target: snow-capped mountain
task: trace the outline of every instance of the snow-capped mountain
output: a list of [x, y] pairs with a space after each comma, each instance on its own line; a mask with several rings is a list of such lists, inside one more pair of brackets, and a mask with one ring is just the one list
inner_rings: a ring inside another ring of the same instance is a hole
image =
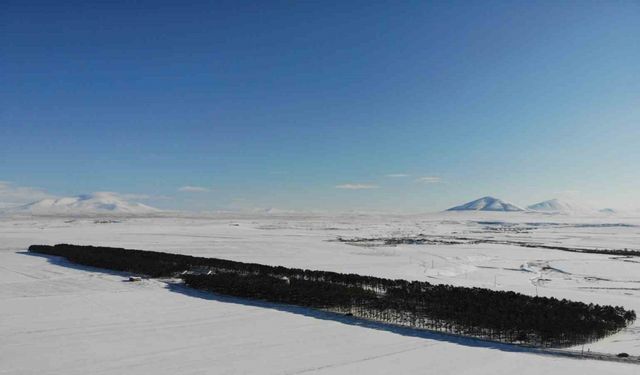
[[594, 211], [583, 205], [576, 203], [564, 201], [557, 199], [553, 199], [545, 201], [530, 205], [526, 208], [531, 211], [550, 213], [577, 213]]
[[488, 196], [469, 202], [459, 206], [453, 207], [446, 211], [496, 211], [507, 212], [524, 211], [523, 209], [513, 204], [509, 203], [497, 198]]
[[37, 216], [98, 216], [102, 215], [119, 216], [133, 216], [146, 215], [160, 212], [160, 210], [140, 203], [128, 201], [115, 193], [107, 192], [99, 192], [72, 197], [50, 198], [41, 200], [11, 209], [11, 213], [21, 214], [29, 214]]

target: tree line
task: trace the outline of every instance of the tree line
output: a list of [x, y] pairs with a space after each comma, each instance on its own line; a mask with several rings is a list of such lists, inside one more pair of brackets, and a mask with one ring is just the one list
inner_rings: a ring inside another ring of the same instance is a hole
[[514, 292], [436, 284], [420, 281], [395, 280], [362, 275], [300, 269], [160, 252], [62, 244], [53, 246], [32, 245], [28, 251], [64, 257], [78, 264], [147, 275], [151, 277], [181, 277], [189, 287], [232, 296], [291, 304], [342, 313], [376, 321], [515, 344], [543, 347], [565, 347], [596, 341], [625, 327], [636, 319], [636, 312], [619, 307], [584, 303], [549, 297], [536, 297]]
[[422, 235], [417, 236], [403, 237], [398, 237], [346, 238], [338, 237], [337, 242], [354, 243], [380, 242], [387, 246], [408, 245], [449, 245], [472, 244], [486, 244], [513, 245], [522, 247], [555, 250], [579, 253], [613, 255], [627, 257], [636, 256], [640, 256], [640, 250], [626, 248], [620, 249], [598, 248], [579, 248], [555, 245], [548, 245], [518, 241], [477, 238], [460, 237], [442, 238], [429, 238]]

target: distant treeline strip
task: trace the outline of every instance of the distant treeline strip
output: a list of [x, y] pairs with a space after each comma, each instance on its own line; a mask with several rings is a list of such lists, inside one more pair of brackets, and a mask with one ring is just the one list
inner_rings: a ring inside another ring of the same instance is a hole
[[478, 238], [458, 237], [446, 237], [442, 238], [419, 236], [410, 237], [372, 238], [343, 238], [339, 237], [336, 241], [341, 242], [354, 244], [371, 243], [379, 242], [389, 246], [394, 246], [403, 244], [416, 245], [448, 245], [471, 244], [487, 244], [510, 245], [531, 248], [535, 248], [573, 252], [578, 253], [611, 255], [622, 256], [640, 256], [640, 250], [627, 248], [621, 249], [578, 248], [554, 245], [548, 245], [518, 241], [499, 240]]
[[61, 256], [79, 264], [158, 277], [181, 277], [188, 286], [227, 295], [309, 307], [344, 313], [371, 320], [516, 344], [543, 347], [565, 347], [594, 341], [620, 330], [635, 320], [636, 314], [621, 307], [604, 306], [545, 297], [533, 297], [514, 292], [431, 284], [427, 282], [396, 280], [353, 274], [298, 269], [158, 252], [104, 247], [61, 245], [31, 245], [30, 252]]

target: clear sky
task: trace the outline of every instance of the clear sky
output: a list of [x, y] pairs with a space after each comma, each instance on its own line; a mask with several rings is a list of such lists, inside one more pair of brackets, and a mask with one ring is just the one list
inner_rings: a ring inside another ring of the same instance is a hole
[[162, 208], [205, 209], [274, 207], [284, 209], [432, 211], [490, 194], [522, 205], [565, 195], [607, 206], [640, 206], [640, 1], [415, 1], [121, 1], [3, 1], [0, 7], [0, 161], [0, 202], [25, 199], [47, 194], [61, 196], [111, 190]]

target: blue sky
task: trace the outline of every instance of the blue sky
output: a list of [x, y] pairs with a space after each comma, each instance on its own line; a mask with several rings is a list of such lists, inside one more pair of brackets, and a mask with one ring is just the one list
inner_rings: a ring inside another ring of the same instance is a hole
[[45, 194], [60, 196], [99, 191], [115, 191], [163, 208], [200, 209], [275, 207], [284, 209], [365, 210], [416, 212], [438, 210], [485, 195], [493, 195], [522, 205], [563, 195], [605, 206], [640, 206], [640, 3], [631, 1], [497, 2], [244, 1], [177, 2], [4, 1], [0, 7], [0, 182], [0, 201], [25, 200]]

